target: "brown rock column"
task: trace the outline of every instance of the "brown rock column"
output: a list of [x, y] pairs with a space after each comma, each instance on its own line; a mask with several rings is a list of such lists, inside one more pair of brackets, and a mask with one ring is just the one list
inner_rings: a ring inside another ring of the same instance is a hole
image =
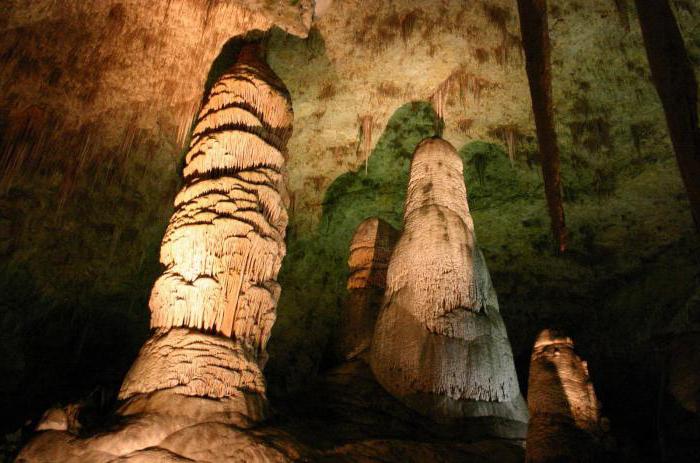
[[228, 398], [245, 394], [249, 402], [264, 403], [265, 385], [261, 370], [266, 360], [265, 348], [275, 317], [275, 308], [280, 292], [276, 279], [285, 251], [284, 239], [287, 220], [284, 179], [285, 147], [291, 132], [293, 116], [288, 92], [262, 59], [257, 44], [244, 45], [235, 64], [214, 85], [198, 117], [183, 171], [185, 185], [175, 199], [175, 210], [162, 242], [161, 262], [166, 268], [155, 284], [150, 299], [152, 336], [145, 344], [123, 383], [119, 397], [126, 400], [134, 395], [166, 390], [183, 395], [213, 398]]
[[523, 45], [526, 61], [526, 68], [530, 89], [540, 152], [545, 190], [553, 234], [559, 252], [565, 251], [567, 244], [567, 231], [565, 223], [560, 172], [560, 158], [555, 127], [552, 97], [551, 48], [548, 31], [547, 9], [546, 0], [518, 0], [518, 5]]
[[698, 89], [693, 66], [689, 58], [673, 12], [667, 0], [635, 0], [653, 80], [663, 106], [671, 140], [673, 145], [681, 175], [686, 189], [696, 227], [700, 230], [700, 128], [698, 124], [698, 114], [697, 103]]
[[593, 386], [590, 380], [586, 362], [577, 356], [571, 339], [550, 330], [545, 330], [540, 333], [534, 347], [531, 359], [528, 389], [528, 406], [530, 414], [527, 441], [527, 462], [533, 463], [556, 462], [593, 462], [597, 448], [596, 437], [599, 433], [600, 414], [599, 405]]
[[341, 318], [337, 347], [338, 355], [342, 360], [350, 360], [364, 355], [370, 346], [376, 320], [382, 301], [386, 284], [386, 274], [390, 257], [399, 234], [389, 223], [374, 217], [365, 220], [357, 227], [350, 243], [350, 253], [348, 261], [350, 272], [347, 284], [348, 295]]

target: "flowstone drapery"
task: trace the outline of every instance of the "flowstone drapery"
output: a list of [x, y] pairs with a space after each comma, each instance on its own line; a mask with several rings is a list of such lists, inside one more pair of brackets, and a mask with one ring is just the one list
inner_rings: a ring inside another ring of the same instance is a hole
[[387, 287], [372, 343], [370, 364], [378, 380], [388, 391], [414, 409], [440, 420], [480, 417], [495, 417], [516, 423], [514, 434], [523, 434], [527, 413], [520, 393], [509, 342], [499, 311], [496, 295], [482, 254], [476, 246], [472, 220], [468, 206], [461, 159], [454, 148], [444, 140], [433, 138], [420, 143], [413, 156], [404, 213], [404, 229], [390, 260], [387, 276]]
[[596, 437], [600, 431], [600, 407], [589, 376], [587, 363], [575, 354], [573, 340], [552, 330], [543, 330], [535, 342], [531, 358], [528, 388], [528, 404], [530, 415], [527, 439], [527, 462], [540, 463], [560, 461], [581, 462], [593, 461], [596, 449]]
[[259, 57], [257, 45], [245, 45], [241, 51], [237, 63], [215, 83], [198, 117], [183, 171], [186, 184], [175, 199], [175, 210], [162, 242], [161, 263], [167, 268], [155, 284], [150, 298], [151, 326], [156, 333], [144, 346], [123, 384], [120, 398], [167, 389], [186, 395], [220, 398], [242, 391], [264, 396], [264, 381], [261, 370], [266, 358], [265, 346], [275, 319], [275, 308], [280, 292], [276, 279], [285, 251], [284, 238], [287, 221], [284, 180], [285, 146], [290, 135], [293, 117], [289, 96], [283, 85]]
[[339, 335], [336, 348], [338, 356], [343, 360], [350, 360], [357, 357], [364, 357], [370, 346], [376, 320], [386, 285], [386, 274], [389, 260], [398, 236], [398, 231], [381, 219], [373, 217], [365, 220], [357, 227], [350, 243], [350, 253], [348, 261], [350, 273], [347, 284], [348, 297], [345, 303], [339, 328]]

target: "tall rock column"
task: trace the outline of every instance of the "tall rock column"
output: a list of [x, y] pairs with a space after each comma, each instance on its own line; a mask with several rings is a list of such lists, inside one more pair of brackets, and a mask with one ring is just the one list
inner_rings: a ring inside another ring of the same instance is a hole
[[262, 371], [266, 358], [265, 349], [275, 317], [275, 309], [280, 293], [276, 278], [286, 251], [284, 241], [287, 218], [284, 181], [285, 147], [291, 132], [293, 115], [288, 91], [262, 59], [257, 44], [243, 45], [236, 63], [216, 82], [206, 99], [197, 121], [183, 171], [185, 185], [175, 199], [175, 210], [163, 239], [160, 259], [166, 270], [155, 283], [150, 300], [152, 336], [143, 347], [122, 386], [119, 397], [126, 400], [134, 395], [166, 390], [183, 395], [218, 399], [245, 396], [244, 402], [255, 408], [264, 405], [265, 387]]
[[527, 439], [527, 462], [534, 463], [559, 462], [585, 462], [594, 461], [596, 446], [596, 436], [599, 432], [600, 416], [600, 407], [590, 379], [586, 362], [575, 354], [573, 340], [550, 330], [543, 330], [536, 340], [531, 359], [528, 389], [528, 405], [530, 413], [530, 420]]
[[420, 142], [413, 156], [404, 213], [404, 229], [389, 262], [384, 303], [379, 315], [372, 344], [370, 365], [379, 382], [391, 393], [409, 406], [438, 420], [484, 417], [498, 418], [514, 423], [516, 429], [510, 434], [501, 426], [496, 434], [524, 437], [527, 413], [520, 393], [510, 346], [500, 314], [496, 295], [482, 254], [476, 246], [472, 220], [468, 205], [461, 158], [450, 144], [438, 137]]
[[700, 118], [698, 112], [698, 85], [692, 60], [689, 55], [672, 8], [667, 0], [635, 0], [638, 15], [653, 81], [662, 104], [681, 176], [685, 186], [696, 228], [700, 231]]
[[336, 347], [338, 356], [343, 360], [349, 360], [363, 356], [369, 351], [375, 324], [386, 286], [386, 276], [389, 260], [398, 237], [398, 231], [381, 219], [374, 217], [365, 220], [357, 227], [350, 243], [350, 253], [348, 261], [350, 273], [347, 284], [348, 295], [341, 318], [338, 341]]
[[538, 140], [546, 198], [550, 216], [553, 235], [559, 252], [566, 251], [568, 233], [565, 222], [560, 167], [560, 155], [555, 125], [552, 91], [551, 49], [549, 32], [546, 0], [517, 0], [520, 22], [523, 47]]

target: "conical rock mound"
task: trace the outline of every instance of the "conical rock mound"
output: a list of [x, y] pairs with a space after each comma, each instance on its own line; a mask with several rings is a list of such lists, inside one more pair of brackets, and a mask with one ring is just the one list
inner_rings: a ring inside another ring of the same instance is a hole
[[477, 247], [463, 179], [462, 161], [453, 147], [441, 138], [423, 140], [416, 149], [411, 166], [404, 216], [404, 229], [391, 257], [387, 274], [387, 288], [373, 337], [370, 364], [378, 380], [388, 391], [414, 409], [440, 420], [471, 418], [499, 418], [514, 425], [490, 427], [495, 434], [523, 438], [527, 414], [519, 389], [510, 345], [499, 310], [497, 298], [482, 253]]

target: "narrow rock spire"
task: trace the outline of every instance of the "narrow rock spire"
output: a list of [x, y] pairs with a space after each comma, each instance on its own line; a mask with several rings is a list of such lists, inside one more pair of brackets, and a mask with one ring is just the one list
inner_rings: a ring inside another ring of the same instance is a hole
[[180, 394], [222, 398], [244, 390], [264, 397], [265, 387], [261, 371], [266, 359], [265, 347], [275, 318], [275, 309], [280, 293], [276, 278], [286, 251], [284, 241], [287, 218], [284, 178], [285, 147], [291, 132], [293, 117], [288, 91], [261, 58], [256, 43], [243, 46], [235, 64], [214, 84], [199, 114], [183, 171], [185, 185], [175, 199], [175, 209], [162, 242], [161, 262], [166, 268], [154, 285], [150, 299], [151, 325], [156, 333], [144, 346], [123, 384], [119, 398], [171, 388]]
[[523, 437], [527, 413], [520, 393], [509, 342], [499, 311], [496, 295], [482, 254], [476, 246], [472, 220], [468, 205], [461, 158], [450, 144], [438, 137], [420, 142], [413, 156], [404, 213], [404, 229], [390, 260], [387, 276], [387, 287], [372, 343], [370, 364], [377, 379], [388, 391], [414, 409], [440, 420], [474, 417], [495, 417], [517, 422], [515, 434]]
[[342, 360], [349, 360], [365, 355], [370, 346], [376, 320], [386, 285], [386, 274], [389, 260], [398, 236], [398, 231], [381, 219], [374, 217], [365, 220], [357, 227], [350, 243], [350, 253], [348, 261], [350, 273], [347, 284], [348, 294], [341, 318], [337, 347], [338, 355]]

